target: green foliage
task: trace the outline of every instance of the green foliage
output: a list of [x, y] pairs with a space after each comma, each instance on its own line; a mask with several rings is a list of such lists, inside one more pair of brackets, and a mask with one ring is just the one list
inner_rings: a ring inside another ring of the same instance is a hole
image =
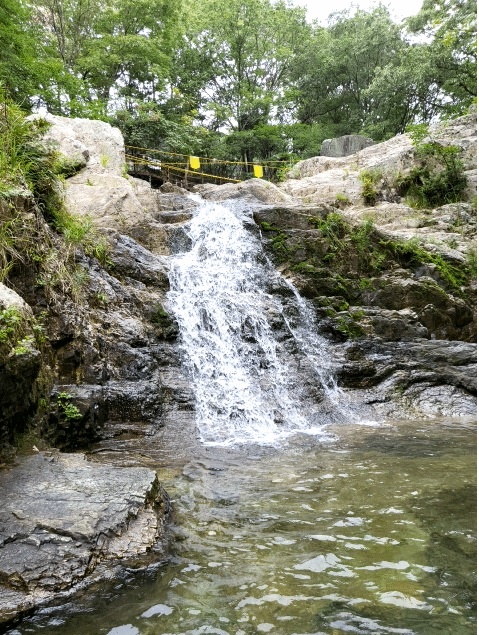
[[378, 141], [399, 132], [404, 124], [401, 120], [402, 114], [389, 106], [382, 108], [388, 91], [381, 86], [374, 87], [373, 83], [384, 67], [397, 66], [399, 58], [408, 45], [401, 35], [400, 27], [393, 22], [385, 6], [379, 6], [370, 11], [348, 10], [332, 14], [327, 28], [317, 27], [310, 38], [306, 41], [293, 61], [291, 76], [296, 87], [293, 97], [298, 109], [299, 120], [304, 123], [321, 123], [330, 127], [331, 133], [326, 137], [331, 137], [360, 132], [364, 130]]
[[61, 177], [65, 178], [69, 178], [73, 176], [77, 173], [84, 167], [84, 163], [74, 159], [69, 158], [65, 156], [60, 156], [57, 160], [55, 167], [55, 174]]
[[0, 84], [11, 99], [19, 103], [29, 105], [32, 97], [39, 88], [38, 63], [35, 57], [35, 40], [31, 25], [31, 10], [28, 4], [20, 0], [3, 0], [0, 4]]
[[378, 181], [381, 179], [381, 172], [377, 170], [366, 169], [360, 172], [359, 177], [362, 184], [361, 196], [362, 196], [364, 204], [370, 206], [375, 206], [379, 193], [377, 186]]
[[456, 146], [443, 146], [436, 142], [430, 142], [416, 145], [416, 157], [419, 163], [412, 168], [408, 174], [397, 176], [396, 186], [401, 196], [405, 196], [410, 205], [420, 209], [437, 207], [449, 203], [459, 202], [467, 185], [467, 180], [464, 170], [464, 166], [459, 157], [460, 148]]
[[373, 232], [374, 228], [374, 224], [370, 219], [361, 223], [359, 227], [352, 232], [351, 233], [351, 240], [356, 247], [357, 251], [363, 256], [371, 250], [371, 236]]
[[184, 0], [37, 0], [3, 0], [0, 7], [0, 80], [11, 99], [25, 107], [46, 106], [51, 113], [112, 121], [123, 128], [128, 144], [233, 160], [295, 159], [317, 156], [323, 139], [351, 133], [364, 133], [379, 141], [405, 131], [407, 125], [463, 113], [476, 97], [476, 29], [474, 0], [425, 0], [419, 14], [401, 26], [394, 22], [382, 4], [367, 11], [355, 8], [332, 14], [327, 27], [305, 22], [305, 11], [286, 0], [198, 0], [193, 11]]
[[57, 396], [57, 405], [60, 416], [61, 416], [70, 421], [81, 419], [82, 415], [78, 407], [71, 403], [72, 395], [66, 392], [60, 392]]
[[429, 134], [429, 127], [427, 123], [422, 123], [418, 124], [409, 124], [406, 128], [406, 133], [408, 133], [415, 147], [419, 146]]
[[381, 249], [377, 247], [377, 234], [375, 231], [373, 222], [370, 219], [361, 223], [359, 227], [352, 231], [350, 237], [352, 243], [355, 247], [359, 258], [359, 264], [362, 270], [376, 273], [385, 267], [387, 259], [387, 254]]
[[26, 315], [15, 306], [11, 306], [0, 311], [0, 357], [4, 358], [9, 355], [21, 355], [30, 351], [36, 344], [40, 349], [45, 341], [45, 336], [42, 321], [44, 316], [41, 316], [37, 319]]
[[16, 356], [23, 355], [31, 351], [34, 343], [34, 339], [31, 335], [22, 339], [14, 346], [12, 350], [12, 354]]
[[176, 39], [182, 3], [170, 0], [108, 0], [104, 3], [100, 0], [63, 0], [59, 2], [40, 0], [36, 4], [35, 23], [40, 26], [37, 32], [38, 48], [49, 72], [49, 89], [43, 90], [43, 97], [53, 111], [72, 116], [86, 116], [92, 118], [106, 118], [110, 96], [114, 102], [130, 109], [134, 101], [153, 97], [164, 88], [173, 44]]
[[431, 84], [435, 84], [447, 99], [442, 99], [441, 110], [447, 116], [464, 113], [477, 96], [477, 22], [476, 18], [477, 4], [474, 0], [425, 0], [418, 14], [408, 20], [408, 25], [412, 33], [427, 37], [429, 74]]
[[342, 241], [347, 231], [348, 227], [341, 214], [334, 212], [330, 212], [324, 219], [317, 217], [311, 217], [309, 220], [324, 237], [329, 240], [331, 246], [336, 250], [340, 250], [342, 247]]
[[[221, 0], [200, 0], [197, 12], [192, 12], [182, 53], [184, 60], [190, 62], [192, 57], [191, 52], [203, 68], [204, 83], [202, 89], [209, 99], [204, 108], [210, 112], [213, 120], [212, 128], [224, 127], [236, 131], [250, 130], [261, 125], [268, 124], [273, 109], [282, 109], [284, 103], [283, 78], [298, 47], [308, 32], [304, 9], [288, 6], [283, 2], [272, 3], [268, 0], [232, 0], [226, 4]], [[188, 71], [184, 66], [181, 75]]]
[[20, 333], [22, 333], [24, 329], [24, 324], [25, 318], [18, 308], [12, 306], [0, 311], [0, 345], [9, 344], [17, 339]]
[[60, 197], [57, 182], [57, 174], [58, 158], [56, 153], [45, 148], [41, 141], [42, 136], [48, 127], [47, 123], [41, 119], [27, 120], [21, 109], [0, 93], [0, 162], [0, 198], [8, 199], [23, 190], [31, 192], [36, 203], [48, 212], [58, 201]]
[[53, 226], [62, 234], [68, 246], [73, 248], [82, 248], [86, 255], [96, 258], [102, 265], [106, 265], [110, 264], [109, 255], [110, 248], [106, 237], [99, 232], [94, 226], [91, 217], [87, 216], [77, 216], [68, 212], [63, 205], [55, 210], [52, 222]]

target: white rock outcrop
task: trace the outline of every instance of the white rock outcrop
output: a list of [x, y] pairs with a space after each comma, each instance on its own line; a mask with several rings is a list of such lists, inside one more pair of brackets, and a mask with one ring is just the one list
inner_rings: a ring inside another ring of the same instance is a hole
[[[314, 203], [325, 202], [334, 204], [337, 200], [338, 195], [348, 198], [353, 205], [362, 205], [360, 172], [364, 170], [377, 170], [381, 174], [378, 189], [387, 189], [398, 173], [408, 171], [414, 164], [414, 148], [409, 135], [403, 134], [378, 144], [366, 148], [349, 156], [336, 158], [323, 156], [314, 157], [298, 162], [288, 174], [288, 179], [279, 187], [286, 193], [301, 200], [305, 203]], [[470, 201], [475, 196], [477, 180], [476, 164], [477, 148], [477, 128], [476, 115], [472, 113], [456, 119], [431, 126], [429, 138], [443, 145], [456, 145], [461, 148], [460, 157], [464, 164], [468, 181], [466, 196]]]
[[156, 210], [157, 195], [145, 181], [128, 176], [126, 172], [124, 140], [120, 130], [103, 121], [62, 117], [48, 114], [43, 116], [51, 125], [44, 138], [47, 143], [69, 159], [84, 167], [76, 175], [66, 180], [65, 185], [66, 204], [69, 210], [75, 214], [91, 216], [97, 226], [125, 231], [146, 220], [154, 220], [151, 214]]

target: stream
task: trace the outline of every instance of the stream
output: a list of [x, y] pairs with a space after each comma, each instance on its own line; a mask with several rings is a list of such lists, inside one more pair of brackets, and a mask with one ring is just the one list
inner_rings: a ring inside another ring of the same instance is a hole
[[184, 361], [195, 392], [196, 424], [189, 429], [162, 429], [121, 461], [155, 467], [174, 504], [171, 556], [141, 572], [127, 570], [121, 578], [99, 583], [23, 620], [9, 635], [43, 634], [60, 635], [332, 635], [344, 634], [468, 635], [476, 632], [475, 614], [476, 446], [474, 422], [465, 418], [395, 421], [377, 420], [337, 386], [334, 375], [334, 350], [316, 333], [313, 313], [288, 281], [281, 278], [264, 255], [244, 208], [201, 203], [172, 259], [168, 307], [179, 323]]

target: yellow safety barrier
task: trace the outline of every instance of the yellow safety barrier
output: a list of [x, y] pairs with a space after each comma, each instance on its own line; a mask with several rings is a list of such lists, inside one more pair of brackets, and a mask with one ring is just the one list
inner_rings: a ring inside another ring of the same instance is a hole
[[196, 170], [200, 168], [200, 161], [199, 157], [195, 156], [190, 156], [189, 159], [190, 166], [191, 168]]
[[229, 182], [239, 183], [242, 180], [229, 178], [197, 171], [191, 172], [183, 167], [179, 167], [179, 165], [184, 165], [184, 163], [167, 163], [163, 161], [158, 161], [141, 158], [126, 154], [125, 156], [126, 160], [137, 165], [148, 165], [178, 173], [182, 175], [186, 175], [194, 177], [200, 176], [201, 177], [207, 177], [211, 179], [216, 179]]
[[262, 178], [263, 176], [263, 167], [260, 165], [253, 165], [253, 173], [256, 178]]
[[[167, 179], [169, 171], [183, 176], [186, 183], [189, 178], [194, 179], [199, 176], [204, 183], [204, 178], [227, 182], [238, 183], [251, 176], [258, 178], [263, 178], [266, 169], [266, 178], [271, 178], [277, 170], [286, 167], [291, 161], [279, 160], [265, 161], [260, 164], [249, 162], [220, 160], [208, 157], [200, 157], [193, 155], [187, 155], [163, 150], [126, 145], [127, 148], [136, 154], [125, 154], [126, 160], [136, 165], [143, 165], [164, 170]], [[231, 176], [222, 176], [214, 173], [219, 171], [224, 174], [231, 174]], [[209, 168], [212, 173], [206, 171], [198, 172], [202, 165], [204, 170]], [[173, 161], [165, 161], [165, 157], [171, 157]], [[159, 158], [152, 158], [150, 154], [159, 155]], [[223, 166], [235, 166], [234, 168], [222, 167]], [[241, 175], [244, 178], [232, 178]], [[138, 156], [141, 152], [144, 156]]]
[[[162, 154], [170, 156], [184, 157], [186, 162], [191, 155], [188, 155], [161, 150], [127, 145], [125, 148], [144, 151], [158, 154]], [[202, 162], [206, 163], [210, 162], [218, 164], [242, 165], [246, 166], [251, 165], [251, 162], [231, 161], [217, 159], [209, 157], [196, 157]], [[262, 165], [266, 167], [270, 166], [275, 168], [275, 164], [280, 164], [284, 165], [290, 163], [290, 161], [284, 160], [272, 160], [268, 161], [263, 161]]]

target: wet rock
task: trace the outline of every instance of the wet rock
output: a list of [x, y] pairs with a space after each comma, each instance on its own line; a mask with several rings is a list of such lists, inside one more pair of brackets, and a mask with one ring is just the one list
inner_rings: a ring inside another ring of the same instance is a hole
[[[36, 344], [33, 328], [33, 315], [31, 307], [13, 290], [0, 283], [0, 432], [0, 457], [4, 458], [10, 454], [15, 436], [26, 430], [36, 412], [39, 400], [42, 396], [41, 383], [41, 370], [46, 365]], [[47, 373], [45, 368], [44, 384], [47, 378]]]
[[32, 608], [51, 598], [60, 591], [67, 590], [80, 582], [94, 576], [102, 575], [101, 564], [106, 561], [120, 561], [127, 563], [132, 557], [139, 563], [152, 548], [162, 552], [163, 548], [159, 540], [163, 535], [165, 519], [169, 508], [168, 500], [153, 471], [145, 468], [120, 468], [109, 465], [100, 465], [87, 461], [84, 456], [52, 453], [42, 453], [22, 460], [14, 469], [0, 474], [0, 488], [2, 503], [0, 514], [0, 624], [7, 622], [15, 615]]
[[382, 342], [378, 340], [360, 340], [347, 349], [346, 363], [342, 364], [338, 372], [338, 381], [346, 387], [367, 388], [361, 398], [380, 415], [386, 417], [404, 418], [446, 415], [453, 416], [467, 416], [475, 414], [477, 385], [476, 373], [477, 351], [476, 345], [471, 343], [427, 340], [418, 339], [406, 342]]
[[48, 420], [43, 427], [43, 436], [54, 446], [63, 450], [73, 450], [77, 448], [85, 447], [101, 438], [101, 430], [108, 417], [108, 410], [106, 406], [104, 387], [81, 384], [56, 386], [51, 395], [51, 406]]
[[311, 218], [322, 213], [326, 214], [334, 210], [327, 205], [311, 206], [294, 204], [292, 205], [283, 205], [265, 206], [254, 210], [253, 215], [255, 222], [261, 227], [263, 231], [280, 230], [286, 229], [291, 230], [312, 230]]
[[132, 278], [148, 285], [154, 285], [164, 289], [168, 288], [168, 278], [166, 264], [164, 258], [153, 254], [127, 235], [115, 234], [112, 243], [112, 249], [109, 257], [113, 263], [116, 276]]

